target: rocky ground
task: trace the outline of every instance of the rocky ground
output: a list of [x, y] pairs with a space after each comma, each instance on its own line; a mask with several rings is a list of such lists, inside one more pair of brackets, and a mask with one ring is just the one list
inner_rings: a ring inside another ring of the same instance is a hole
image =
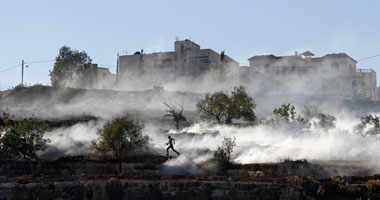
[[116, 164], [113, 160], [102, 160], [86, 157], [76, 157], [41, 160], [41, 175], [32, 175], [27, 162], [12, 160], [2, 160], [0, 171], [0, 199], [361, 199], [380, 199], [380, 175], [370, 176], [330, 176], [324, 165], [313, 164], [303, 160], [297, 161], [285, 161], [277, 163], [241, 165], [234, 165], [226, 171], [208, 171], [201, 175], [178, 174], [162, 174], [161, 167], [167, 158], [162, 156], [144, 155], [128, 157], [128, 162], [123, 163], [123, 173], [118, 174]]

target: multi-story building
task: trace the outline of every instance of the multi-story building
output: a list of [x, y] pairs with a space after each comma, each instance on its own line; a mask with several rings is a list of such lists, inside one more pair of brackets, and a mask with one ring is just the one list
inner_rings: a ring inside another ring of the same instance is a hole
[[[188, 89], [195, 90], [194, 85], [200, 82], [211, 84], [216, 83], [215, 81], [226, 83], [228, 88], [225, 89], [231, 88], [238, 85], [239, 77], [239, 63], [227, 56], [223, 52], [220, 54], [211, 49], [201, 49], [199, 45], [189, 40], [185, 40], [183, 41], [176, 41], [174, 44], [174, 51], [166, 52], [161, 52], [146, 54], [142, 52], [137, 52], [132, 55], [119, 56], [119, 85], [121, 88], [129, 86], [125, 84], [129, 84], [136, 89], [144, 89], [151, 88], [156, 85], [159, 86], [165, 86], [166, 84], [175, 83], [181, 84], [182, 80], [186, 80], [194, 84], [192, 85], [187, 85]], [[187, 90], [183, 86], [182, 89]]]
[[356, 65], [357, 61], [344, 53], [332, 54], [328, 54], [322, 57], [312, 57], [315, 55], [309, 51], [299, 54], [296, 52], [293, 56], [278, 56], [270, 55], [254, 56], [249, 59], [249, 67], [241, 68], [245, 72], [241, 74], [242, 83], [256, 93], [269, 95], [280, 94], [306, 94], [334, 96], [346, 99], [360, 99], [377, 100], [376, 79], [376, 72], [371, 69], [357, 69]]
[[87, 74], [86, 79], [82, 81], [85, 82], [80, 86], [78, 87], [82, 87], [90, 89], [109, 89], [113, 87], [116, 81], [116, 74], [112, 74], [109, 70], [109, 68], [106, 68], [100, 67], [96, 64], [90, 63], [92, 64], [87, 64], [85, 73]]

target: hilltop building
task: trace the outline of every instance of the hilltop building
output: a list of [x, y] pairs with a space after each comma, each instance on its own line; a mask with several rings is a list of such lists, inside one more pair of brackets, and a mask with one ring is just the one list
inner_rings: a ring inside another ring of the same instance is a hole
[[[194, 80], [193, 83], [197, 83], [205, 80], [209, 83], [226, 82], [229, 88], [231, 88], [239, 84], [239, 63], [226, 55], [223, 52], [220, 54], [211, 49], [201, 49], [199, 45], [189, 40], [185, 40], [183, 41], [175, 41], [174, 46], [174, 51], [166, 52], [161, 52], [146, 54], [143, 51], [137, 52], [132, 55], [119, 56], [118, 61], [118, 67], [120, 86], [123, 87], [123, 80], [128, 80], [128, 83], [133, 85], [135, 89], [142, 89], [151, 88], [156, 85], [159, 86], [164, 86], [165, 84], [174, 83], [180, 80]], [[188, 87], [193, 87], [195, 86], [188, 85]], [[135, 84], [132, 83], [136, 80]], [[147, 88], [141, 88], [145, 86]]]
[[84, 83], [84, 88], [91, 89], [109, 89], [113, 87], [116, 81], [116, 79], [117, 75], [110, 72], [108, 68], [99, 67], [98, 64], [96, 64], [90, 63], [92, 64], [87, 64], [85, 73], [87, 74], [87, 78]]
[[295, 55], [287, 56], [262, 55], [249, 58], [249, 67], [240, 67], [241, 70], [240, 75], [241, 83], [253, 91], [258, 94], [272, 95], [295, 94], [307, 94], [332, 96], [345, 99], [356, 99], [377, 100], [376, 73], [373, 69], [357, 69], [356, 65], [357, 61], [344, 53], [330, 54], [320, 57], [314, 57], [313, 52], [307, 51], [301, 54], [295, 53]]

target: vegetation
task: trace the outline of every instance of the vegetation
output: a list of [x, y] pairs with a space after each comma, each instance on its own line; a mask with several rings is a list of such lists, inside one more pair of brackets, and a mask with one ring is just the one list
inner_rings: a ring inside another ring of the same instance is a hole
[[64, 46], [59, 49], [59, 53], [56, 59], [53, 70], [50, 71], [51, 83], [53, 87], [65, 87], [78, 85], [83, 84], [88, 80], [84, 77], [89, 71], [89, 65], [87, 65], [91, 63], [91, 58], [87, 54], [87, 53], [83, 51], [79, 52], [78, 50], [74, 50], [67, 46]]
[[288, 105], [284, 104], [280, 107], [273, 110], [273, 113], [276, 119], [278, 119], [290, 122], [290, 121], [294, 121], [296, 116], [295, 107], [289, 103]]
[[243, 120], [251, 123], [255, 121], [256, 117], [254, 111], [256, 107], [254, 100], [250, 97], [242, 86], [238, 88], [236, 86], [230, 95], [229, 95], [222, 91], [213, 93], [212, 95], [208, 94], [202, 99], [198, 102], [197, 107], [198, 110], [201, 114], [202, 119], [215, 121], [219, 124], [232, 124], [233, 120]]
[[380, 120], [378, 116], [374, 115], [368, 115], [361, 118], [361, 123], [356, 126], [355, 127], [355, 131], [358, 133], [363, 135], [364, 136], [376, 136], [380, 135]]
[[[40, 162], [38, 157], [37, 152], [45, 150], [46, 144], [49, 140], [43, 138], [45, 131], [50, 130], [48, 126], [44, 124], [36, 123], [36, 119], [32, 118], [25, 118], [19, 121], [11, 120], [8, 113], [3, 113], [0, 123], [0, 154], [2, 158], [23, 159], [27, 160], [29, 162], [31, 169], [34, 174], [38, 174], [39, 170]], [[38, 165], [35, 171], [32, 162], [37, 161]]]
[[332, 129], [336, 127], [335, 125], [336, 121], [336, 117], [332, 116], [333, 115], [323, 113], [320, 111], [315, 107], [309, 107], [305, 106], [305, 110], [303, 112], [306, 120], [311, 121], [309, 120], [315, 119], [317, 120], [313, 122], [313, 125], [317, 128], [319, 128], [327, 132], [330, 129]]
[[279, 126], [287, 127], [295, 131], [299, 130], [304, 131], [308, 131], [310, 127], [310, 122], [306, 119], [304, 118], [300, 115], [297, 116], [297, 114], [295, 110], [295, 107], [289, 103], [290, 104], [284, 104], [280, 107], [273, 110], [274, 118], [268, 119], [270, 120], [265, 121], [266, 124], [274, 127]]
[[317, 116], [318, 121], [316, 122], [314, 122], [314, 126], [323, 130], [327, 132], [330, 128], [331, 129], [335, 128], [336, 118], [333, 116], [328, 114], [320, 113]]
[[236, 145], [236, 139], [231, 137], [225, 136], [224, 138], [221, 146], [218, 146], [217, 150], [214, 153], [214, 158], [217, 163], [218, 167], [222, 170], [223, 170], [227, 169], [230, 165], [231, 153], [232, 155], [233, 149]]
[[173, 119], [176, 125], [176, 130], [179, 130], [179, 122], [182, 121], [186, 121], [186, 119], [183, 115], [183, 106], [179, 105], [180, 108], [179, 108], [174, 105], [169, 105], [168, 103], [164, 103], [164, 105], [168, 108], [165, 111], [165, 116], [169, 117]]
[[142, 131], [143, 127], [138, 123], [128, 119], [125, 117], [121, 117], [113, 120], [113, 121], [106, 123], [102, 129], [99, 129], [97, 134], [100, 136], [98, 140], [93, 140], [91, 146], [91, 147], [95, 152], [100, 153], [105, 156], [108, 155], [118, 160], [120, 174], [122, 170], [122, 162], [126, 155], [141, 149], [147, 148], [149, 138], [147, 136], [143, 136]]

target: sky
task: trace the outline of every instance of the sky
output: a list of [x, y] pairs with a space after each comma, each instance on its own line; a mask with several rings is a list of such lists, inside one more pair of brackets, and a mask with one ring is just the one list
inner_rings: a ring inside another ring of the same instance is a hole
[[[168, 0], [134, 1], [122, 0], [67, 0], [63, 1], [43, 0], [0, 0], [0, 91], [12, 88], [21, 82], [21, 62], [23, 58], [29, 67], [25, 69], [24, 80], [27, 85], [41, 84], [50, 85], [49, 70], [52, 70], [59, 48], [65, 45], [78, 50], [87, 52], [95, 64], [110, 65], [111, 72], [115, 72], [117, 54], [131, 54], [142, 49], [147, 53], [159, 51], [173, 51], [176, 36], [181, 40], [190, 39], [205, 48], [211, 48], [218, 52], [225, 50], [227, 55], [244, 65], [248, 65], [247, 59], [252, 56], [265, 54], [288, 55], [309, 50], [319, 57], [326, 54], [345, 52], [356, 60], [380, 54], [380, 1], [374, 0], [359, 1], [347, 0], [321, 0], [317, 1], [307, 0], [266, 1], [246, 0], [237, 1], [223, 0], [194, 0], [190, 1]], [[380, 80], [380, 56], [358, 62], [357, 68], [377, 70], [378, 85]], [[30, 63], [35, 61], [46, 61], [48, 62]]]

